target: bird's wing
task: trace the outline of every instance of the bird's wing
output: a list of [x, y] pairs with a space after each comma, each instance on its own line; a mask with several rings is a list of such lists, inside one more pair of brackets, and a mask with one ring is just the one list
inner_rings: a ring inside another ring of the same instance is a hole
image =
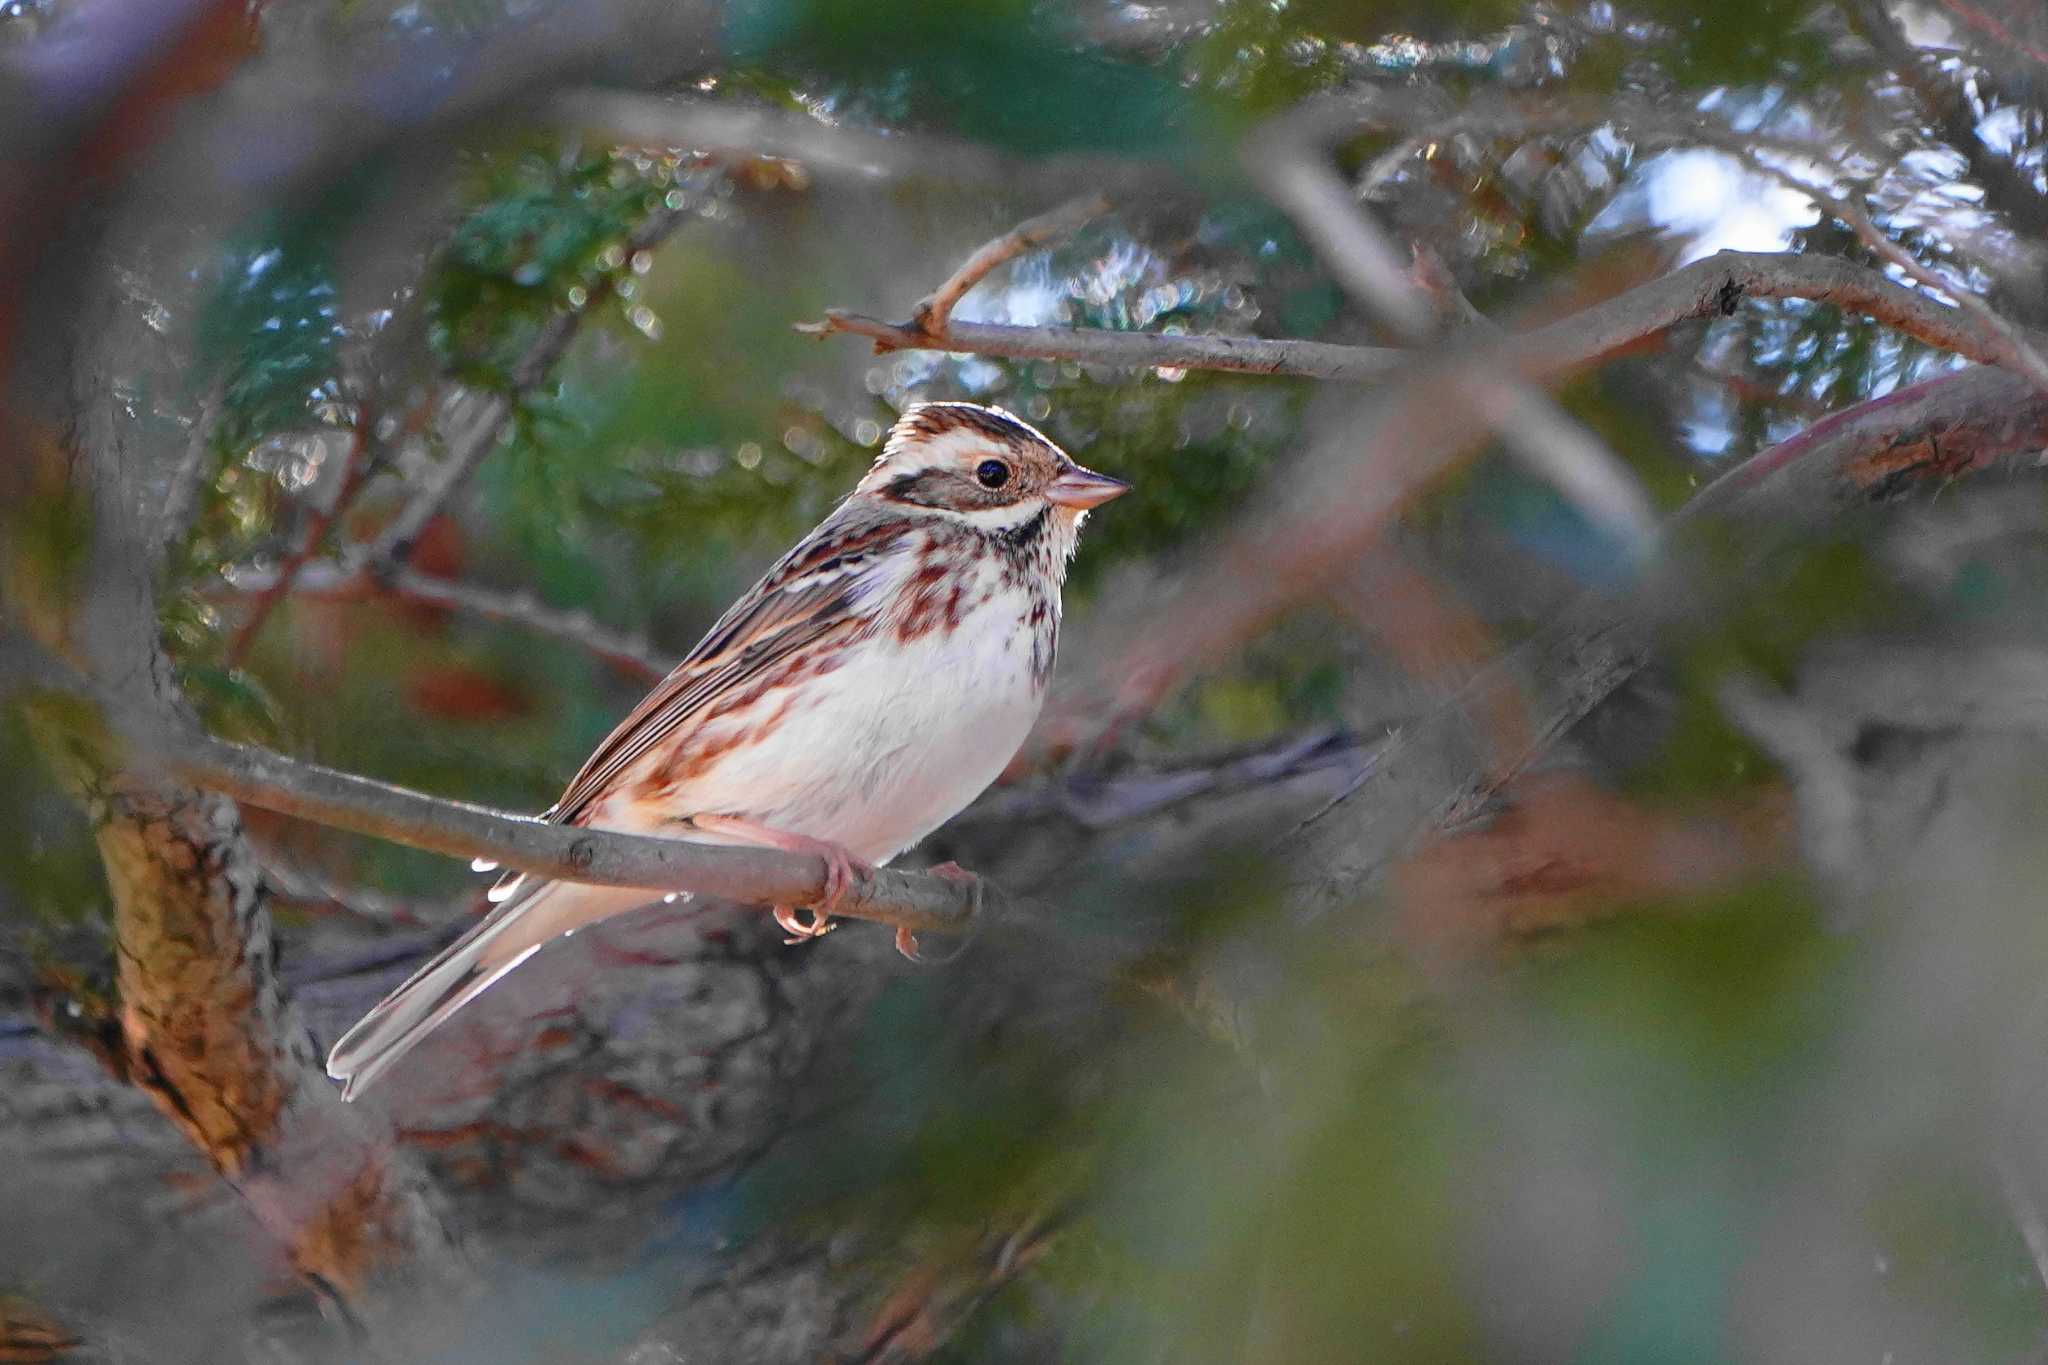
[[844, 508], [795, 548], [725, 614], [675, 669], [629, 714], [588, 759], [546, 818], [557, 823], [575, 823], [646, 752], [689, 722], [717, 698], [757, 680], [763, 670], [798, 651], [834, 638], [858, 634], [876, 619], [871, 608], [895, 577], [891, 567], [907, 550], [915, 522], [844, 515]]

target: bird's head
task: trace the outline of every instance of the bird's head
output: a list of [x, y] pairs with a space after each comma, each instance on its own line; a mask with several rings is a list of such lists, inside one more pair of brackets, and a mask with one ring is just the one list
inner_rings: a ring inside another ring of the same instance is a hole
[[1071, 533], [1090, 510], [1128, 491], [1129, 483], [1081, 467], [1052, 441], [1029, 424], [1001, 410], [963, 402], [929, 402], [909, 408], [892, 428], [881, 455], [855, 489], [855, 495], [944, 514], [990, 534], [1012, 532], [1049, 520]]

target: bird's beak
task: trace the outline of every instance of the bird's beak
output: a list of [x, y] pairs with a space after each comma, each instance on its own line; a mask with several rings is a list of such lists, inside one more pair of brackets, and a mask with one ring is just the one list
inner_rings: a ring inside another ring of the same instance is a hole
[[1055, 505], [1082, 510], [1091, 509], [1109, 501], [1130, 490], [1131, 484], [1076, 465], [1068, 468], [1046, 486], [1045, 497]]

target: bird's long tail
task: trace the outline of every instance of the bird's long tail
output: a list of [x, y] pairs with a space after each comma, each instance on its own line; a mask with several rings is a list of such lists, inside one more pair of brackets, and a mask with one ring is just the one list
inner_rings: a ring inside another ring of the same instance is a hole
[[653, 900], [658, 893], [569, 883], [528, 881], [365, 1015], [332, 1048], [325, 1066], [330, 1076], [344, 1083], [343, 1098], [353, 1099], [445, 1021], [549, 941]]

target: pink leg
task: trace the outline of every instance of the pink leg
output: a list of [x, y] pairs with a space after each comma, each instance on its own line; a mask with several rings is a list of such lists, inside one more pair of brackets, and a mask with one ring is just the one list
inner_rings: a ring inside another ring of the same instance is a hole
[[794, 906], [773, 906], [774, 919], [791, 936], [785, 941], [793, 944], [822, 936], [836, 927], [829, 916], [856, 878], [872, 877], [875, 868], [835, 842], [787, 832], [737, 817], [717, 815], [698, 815], [689, 820], [697, 828], [753, 844], [822, 858], [827, 866], [826, 895], [807, 923], [799, 919]]
[[[932, 874], [954, 882], [972, 883], [978, 880], [977, 875], [959, 866], [956, 862], [950, 860], [927, 870]], [[923, 962], [915, 935], [907, 928], [898, 927], [895, 937], [895, 946], [901, 955], [914, 962]]]

